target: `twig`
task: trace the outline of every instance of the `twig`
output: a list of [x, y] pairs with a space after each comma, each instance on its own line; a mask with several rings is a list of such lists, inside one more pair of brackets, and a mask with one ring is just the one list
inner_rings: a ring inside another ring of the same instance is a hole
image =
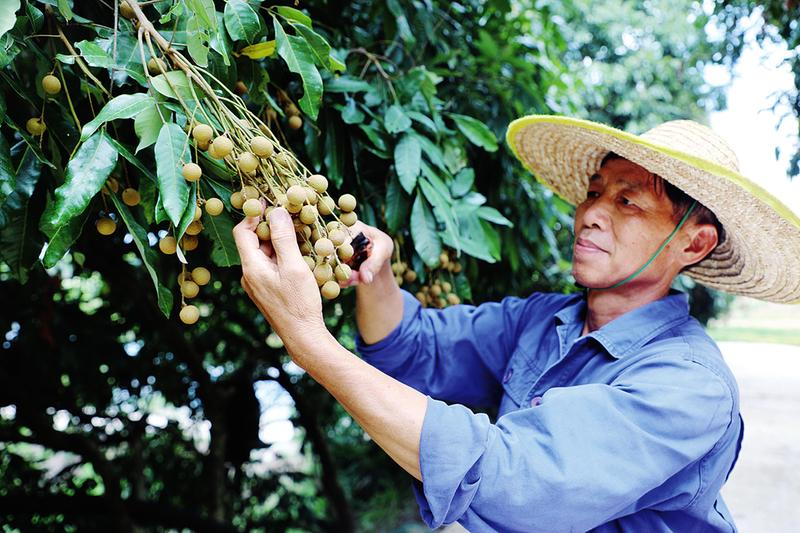
[[81, 69], [98, 87], [106, 96], [111, 96], [109, 92], [98, 79], [91, 72], [81, 56], [77, 52], [72, 45], [63, 32], [60, 27], [57, 27], [58, 36], [62, 41], [74, 57], [76, 62]]

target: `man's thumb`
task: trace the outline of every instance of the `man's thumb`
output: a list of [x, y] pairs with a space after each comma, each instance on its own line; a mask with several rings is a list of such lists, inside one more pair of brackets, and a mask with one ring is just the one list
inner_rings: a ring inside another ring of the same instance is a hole
[[269, 222], [271, 239], [279, 264], [282, 260], [289, 259], [299, 259], [300, 255], [299, 247], [297, 243], [294, 226], [292, 222], [290, 214], [284, 208], [280, 207], [271, 211], [269, 215]]

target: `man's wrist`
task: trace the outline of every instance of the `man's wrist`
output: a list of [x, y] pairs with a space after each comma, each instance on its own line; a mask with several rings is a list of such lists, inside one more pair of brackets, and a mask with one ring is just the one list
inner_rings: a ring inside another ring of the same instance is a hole
[[294, 362], [299, 366], [305, 369], [306, 362], [323, 354], [329, 353], [336, 347], [340, 346], [338, 342], [323, 324], [318, 326], [304, 328], [303, 334], [285, 344], [287, 351]]

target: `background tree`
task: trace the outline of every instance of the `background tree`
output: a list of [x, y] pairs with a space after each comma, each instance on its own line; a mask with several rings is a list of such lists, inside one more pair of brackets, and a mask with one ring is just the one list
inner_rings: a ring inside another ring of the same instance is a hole
[[[0, 358], [0, 521], [19, 530], [208, 530], [319, 531], [390, 530], [417, 518], [406, 475], [380, 452], [330, 396], [290, 362], [280, 343], [240, 289], [238, 259], [229, 230], [241, 214], [229, 196], [251, 179], [205, 151], [184, 129], [200, 122], [228, 131], [240, 150], [262, 121], [277, 145], [291, 149], [300, 164], [327, 177], [332, 191], [352, 191], [358, 199], [358, 217], [391, 233], [396, 243], [395, 267], [405, 289], [444, 293], [430, 305], [481, 301], [538, 290], [574, 291], [569, 274], [572, 210], [529, 176], [502, 143], [507, 122], [526, 113], [574, 113], [637, 131], [678, 116], [700, 117], [720, 99], [703, 87], [700, 72], [712, 52], [702, 32], [706, 19], [691, 3], [572, 2], [311, 2], [292, 7], [250, 1], [172, 0], [119, 6], [98, 0], [13, 0], [0, 4], [0, 267], [2, 348]], [[278, 457], [260, 438], [257, 389], [291, 400], [300, 454]], [[178, 254], [162, 254], [156, 242], [171, 234], [191, 267], [209, 268], [211, 280], [194, 300], [182, 294], [177, 278], [187, 272]], [[354, 346], [353, 291], [345, 291], [325, 307], [328, 325], [346, 347]], [[197, 249], [184, 235], [199, 204], [216, 196], [223, 201], [222, 215], [203, 213]], [[192, 85], [176, 57], [162, 53], [148, 20], [200, 78]], [[197, 302], [200, 321], [189, 327], [176, 319], [181, 301]], [[198, 182], [186, 182], [178, 171], [190, 156], [204, 174]]]

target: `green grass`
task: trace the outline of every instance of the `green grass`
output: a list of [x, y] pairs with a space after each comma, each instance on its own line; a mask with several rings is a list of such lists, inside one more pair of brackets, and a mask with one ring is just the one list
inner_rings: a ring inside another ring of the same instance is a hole
[[727, 314], [711, 321], [707, 328], [708, 333], [717, 341], [735, 341], [773, 343], [800, 345], [800, 305], [786, 305], [770, 303], [742, 297], [737, 297], [733, 302]]
[[707, 331], [715, 341], [737, 341], [750, 342], [773, 343], [800, 345], [800, 330], [796, 329], [776, 329], [752, 327], [709, 327]]

